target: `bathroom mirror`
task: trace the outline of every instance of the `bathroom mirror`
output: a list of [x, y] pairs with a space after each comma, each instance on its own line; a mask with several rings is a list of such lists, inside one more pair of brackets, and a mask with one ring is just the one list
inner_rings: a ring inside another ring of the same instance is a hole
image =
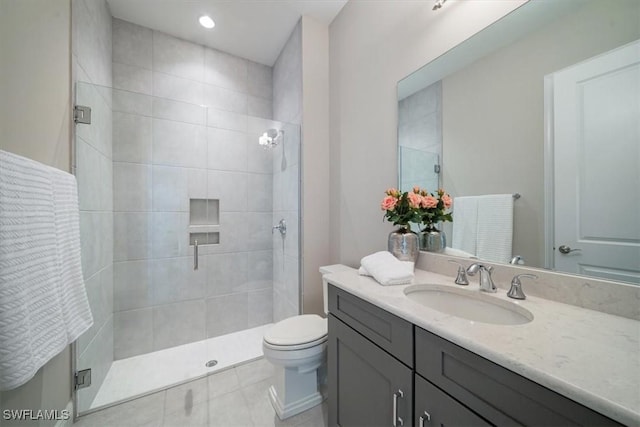
[[[545, 256], [545, 247], [554, 249], [545, 227], [553, 213], [553, 199], [545, 200], [545, 158], [552, 135], [545, 134], [545, 121], [551, 118], [545, 115], [545, 79], [559, 71], [632, 42], [640, 38], [640, 3], [635, 0], [608, 2], [597, 0], [565, 0], [561, 2], [540, 0], [528, 2], [485, 29], [400, 81], [398, 85], [398, 145], [399, 185], [408, 190], [413, 184], [424, 185], [426, 179], [432, 179], [428, 189], [433, 190], [438, 185], [454, 196], [465, 196], [506, 193], [518, 193], [522, 196], [514, 202], [513, 254], [521, 255], [529, 267], [548, 267], [552, 265]], [[628, 243], [640, 250], [640, 241], [630, 234]], [[614, 221], [613, 217], [603, 212], [602, 222]], [[406, 155], [411, 150], [421, 151], [419, 156]], [[451, 228], [448, 222], [445, 230], [450, 238]], [[616, 280], [635, 282], [619, 276]], [[433, 178], [434, 170], [438, 170], [437, 179]], [[637, 179], [637, 172], [630, 175]]]

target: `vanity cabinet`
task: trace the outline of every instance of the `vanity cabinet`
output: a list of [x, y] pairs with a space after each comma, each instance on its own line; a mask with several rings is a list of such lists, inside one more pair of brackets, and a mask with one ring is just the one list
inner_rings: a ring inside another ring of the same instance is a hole
[[404, 320], [337, 287], [329, 285], [328, 373], [329, 383], [329, 426], [393, 426], [398, 427], [463, 426], [510, 426], [517, 425], [546, 426], [603, 426], [620, 424], [582, 405]]
[[363, 301], [341, 290], [331, 287], [329, 301], [328, 367], [329, 383], [329, 426], [399, 426], [412, 427], [413, 379], [413, 340], [411, 324], [373, 305]]

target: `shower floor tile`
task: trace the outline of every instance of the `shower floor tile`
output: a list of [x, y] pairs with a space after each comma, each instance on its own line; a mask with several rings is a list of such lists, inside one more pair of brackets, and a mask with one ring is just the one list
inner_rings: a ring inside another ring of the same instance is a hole
[[[100, 389], [91, 405], [90, 410], [96, 409], [168, 388], [186, 382], [262, 357], [262, 340], [265, 330], [271, 323], [254, 328], [201, 341], [115, 361], [112, 365]], [[205, 363], [210, 360], [217, 360], [217, 365], [206, 368]]]

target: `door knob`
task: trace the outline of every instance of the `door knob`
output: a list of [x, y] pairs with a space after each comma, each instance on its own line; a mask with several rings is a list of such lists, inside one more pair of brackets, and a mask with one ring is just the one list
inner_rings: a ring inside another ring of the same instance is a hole
[[558, 249], [561, 254], [568, 254], [572, 252], [581, 251], [579, 248], [573, 249], [570, 247], [565, 245], [561, 245]]

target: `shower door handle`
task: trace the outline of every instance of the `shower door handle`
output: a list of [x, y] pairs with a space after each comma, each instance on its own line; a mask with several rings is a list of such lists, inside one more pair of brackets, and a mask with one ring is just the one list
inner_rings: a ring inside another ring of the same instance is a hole
[[193, 269], [196, 270], [198, 270], [198, 242], [196, 239], [194, 242], [194, 265]]

